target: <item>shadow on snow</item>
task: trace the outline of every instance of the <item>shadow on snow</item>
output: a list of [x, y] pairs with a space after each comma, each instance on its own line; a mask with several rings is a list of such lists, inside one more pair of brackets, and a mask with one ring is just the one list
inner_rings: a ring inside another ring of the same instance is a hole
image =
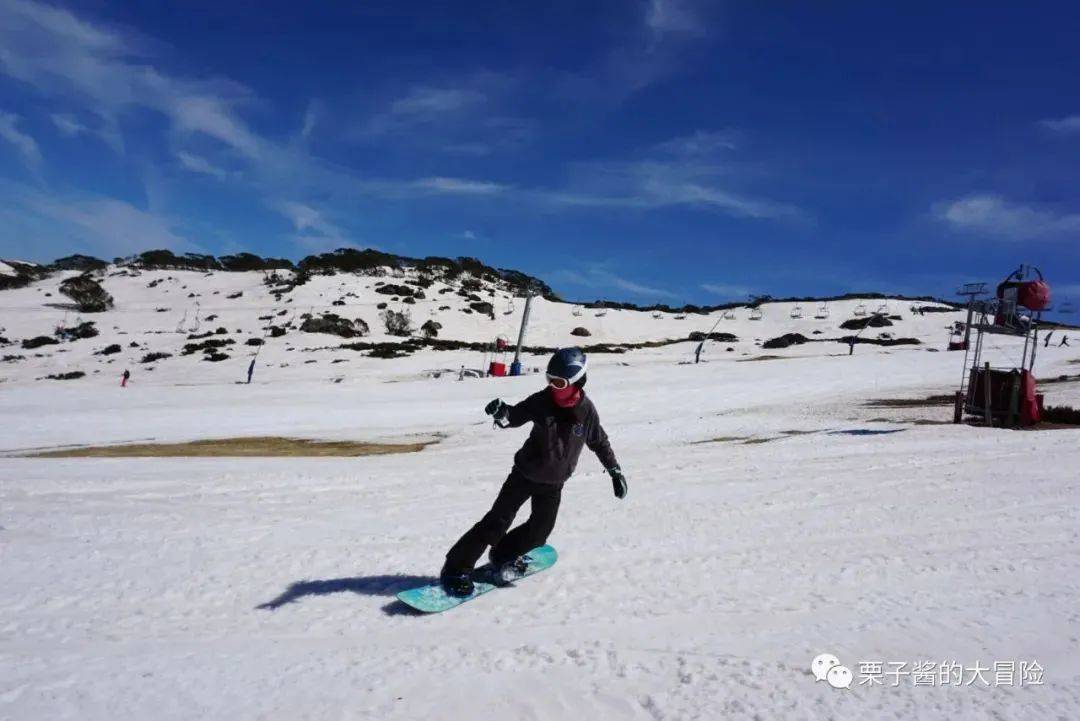
[[[302, 581], [291, 584], [285, 591], [275, 598], [256, 607], [261, 610], [274, 610], [308, 596], [318, 596], [348, 592], [366, 596], [395, 596], [398, 592], [412, 588], [437, 582], [436, 577], [399, 574], [387, 574], [322, 580]], [[403, 612], [398, 605], [408, 608], [405, 604], [396, 601], [383, 608], [384, 612], [393, 615]]]

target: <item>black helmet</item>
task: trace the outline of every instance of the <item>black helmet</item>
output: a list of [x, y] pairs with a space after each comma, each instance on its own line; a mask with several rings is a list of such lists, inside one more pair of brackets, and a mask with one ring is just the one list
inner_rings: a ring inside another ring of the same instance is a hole
[[547, 377], [550, 382], [565, 381], [566, 385], [575, 384], [584, 385], [587, 368], [587, 359], [585, 354], [578, 346], [557, 350], [549, 361], [547, 368]]

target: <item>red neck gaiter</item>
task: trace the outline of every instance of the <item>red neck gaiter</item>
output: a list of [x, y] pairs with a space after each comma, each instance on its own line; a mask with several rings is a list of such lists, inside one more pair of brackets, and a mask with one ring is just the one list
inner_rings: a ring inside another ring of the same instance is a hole
[[581, 398], [583, 393], [582, 389], [574, 385], [569, 385], [568, 387], [560, 390], [548, 385], [549, 390], [556, 405], [563, 408], [571, 408], [577, 405]]

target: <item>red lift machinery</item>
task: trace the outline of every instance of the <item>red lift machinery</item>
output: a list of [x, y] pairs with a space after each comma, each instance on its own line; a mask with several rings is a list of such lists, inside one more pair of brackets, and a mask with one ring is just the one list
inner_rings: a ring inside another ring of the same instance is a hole
[[[1038, 267], [1022, 265], [997, 286], [995, 296], [989, 299], [976, 299], [986, 293], [985, 284], [968, 284], [957, 293], [969, 297], [967, 320], [964, 326], [963, 348], [965, 352], [964, 371], [955, 401], [954, 422], [959, 423], [967, 416], [978, 418], [987, 426], [998, 425], [1006, 427], [1029, 426], [1041, 420], [1042, 396], [1036, 393], [1036, 381], [1033, 374], [1041, 314], [1050, 304], [1050, 289]], [[1018, 365], [1010, 368], [994, 367], [983, 358], [988, 336], [1023, 338], [1023, 344]]]

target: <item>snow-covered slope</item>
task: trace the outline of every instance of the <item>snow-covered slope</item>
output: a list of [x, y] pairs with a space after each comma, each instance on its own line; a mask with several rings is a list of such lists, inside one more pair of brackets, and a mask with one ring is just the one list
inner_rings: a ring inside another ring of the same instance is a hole
[[[195, 300], [237, 339], [260, 335], [258, 315], [323, 309], [350, 290], [346, 311], [374, 323], [374, 278], [318, 277], [276, 303], [256, 274], [155, 273], [104, 280], [117, 309], [95, 317], [101, 336], [18, 353], [26, 360], [3, 366], [0, 399], [0, 719], [134, 719], [678, 719], [1072, 719], [1080, 716], [1080, 492], [1078, 431], [1017, 432], [953, 426], [948, 406], [868, 408], [871, 399], [920, 399], [952, 390], [960, 378], [960, 354], [941, 352], [952, 313], [916, 316], [897, 302], [894, 335], [922, 338], [924, 345], [880, 347], [810, 344], [765, 352], [754, 343], [790, 331], [836, 335], [858, 302], [831, 304], [830, 320], [790, 319], [790, 307], [766, 306], [760, 322], [741, 311], [718, 327], [741, 340], [709, 345], [705, 364], [686, 364], [694, 343], [591, 356], [589, 387], [630, 484], [629, 497], [617, 502], [606, 474], [587, 451], [566, 489], [552, 542], [561, 553], [554, 569], [435, 617], [408, 616], [392, 596], [437, 574], [447, 547], [488, 509], [527, 430], [496, 431], [481, 410], [490, 397], [518, 400], [541, 386], [537, 377], [466, 379], [427, 371], [477, 363], [476, 352], [426, 350], [388, 361], [344, 350], [303, 351], [341, 341], [292, 331], [267, 343], [252, 385], [237, 385], [248, 359], [241, 351], [219, 364], [177, 355], [146, 367], [133, 356], [153, 350], [175, 353], [187, 338], [175, 326]], [[335, 459], [45, 459], [14, 456], [21, 450], [88, 444], [260, 435], [359, 440], [443, 439], [417, 454]], [[576, 324], [591, 328], [594, 340], [662, 339], [708, 329], [716, 318], [653, 318], [648, 313], [584, 311], [539, 301], [529, 342], [561, 345]], [[14, 340], [49, 332], [64, 315], [53, 279], [1, 294], [3, 335]], [[464, 298], [447, 292], [441, 337], [481, 340], [514, 326], [497, 295], [495, 321], [459, 311]], [[836, 690], [809, 673], [813, 657], [833, 652], [856, 674], [852, 689]], [[921, 662], [962, 665], [966, 685], [918, 684], [910, 672]], [[1079, 373], [1080, 349], [1040, 349], [1040, 377]], [[1004, 682], [992, 671], [970, 672], [996, 664], [1039, 663], [1043, 674]], [[1080, 382], [1046, 385], [1049, 403], [1080, 403]], [[113, 341], [142, 346], [110, 365], [91, 352]], [[862, 662], [907, 672], [868, 686]], [[80, 381], [34, 382], [34, 377], [75, 367], [88, 372]], [[120, 368], [135, 372], [128, 389], [117, 388]], [[417, 320], [434, 304], [412, 306]], [[1003, 358], [1016, 350], [995, 339]]]
[[[257, 347], [246, 343], [266, 339], [259, 352], [258, 372], [260, 379], [350, 378], [341, 367], [358, 368], [381, 362], [339, 347], [348, 341], [333, 335], [299, 331], [305, 315], [333, 313], [350, 320], [364, 320], [371, 335], [350, 341], [386, 342], [403, 340], [386, 334], [379, 305], [410, 313], [416, 332], [428, 320], [440, 324], [439, 339], [488, 343], [500, 336], [516, 342], [525, 302], [506, 286], [465, 276], [435, 281], [421, 291], [424, 297], [409, 305], [401, 297], [377, 293], [381, 285], [410, 283], [413, 291], [419, 290], [417, 271], [410, 269], [381, 277], [351, 274], [317, 275], [285, 294], [275, 295], [280, 286], [266, 285], [263, 272], [138, 271], [111, 266], [102, 273], [104, 289], [116, 300], [111, 311], [81, 315], [59, 291], [60, 282], [79, 273], [65, 270], [22, 288], [0, 291], [0, 336], [11, 342], [0, 350], [10, 360], [0, 364], [0, 380], [15, 384], [73, 371], [87, 374], [84, 382], [114, 382], [125, 367], [145, 382], [164, 383], [242, 379]], [[961, 313], [912, 314], [909, 302], [855, 299], [828, 303], [828, 318], [818, 319], [819, 303], [802, 306], [800, 319], [791, 317], [798, 303], [769, 303], [762, 306], [763, 319], [752, 321], [750, 308], [735, 308], [730, 313], [686, 314], [587, 308], [535, 298], [525, 343], [545, 347], [599, 343], [628, 344], [685, 339], [693, 332], [733, 333], [739, 341], [708, 348], [706, 358], [732, 347], [736, 357], [758, 353], [757, 343], [788, 333], [799, 333], [809, 338], [838, 338], [851, 333], [838, 327], [858, 309], [883, 310], [901, 317], [892, 328], [868, 329], [864, 337], [877, 337], [880, 333], [917, 338], [935, 349], [943, 347], [948, 327]], [[26, 350], [19, 347], [24, 339], [54, 335], [59, 328], [70, 328], [92, 320], [99, 336]], [[205, 340], [187, 338], [221, 330], [212, 339], [233, 342], [219, 351], [229, 358], [207, 363], [203, 351], [182, 355], [184, 345]], [[834, 352], [838, 344], [810, 344], [778, 352], [799, 355]], [[452, 367], [445, 353], [428, 352], [430, 367]], [[481, 352], [461, 361], [470, 368], [485, 366]], [[472, 309], [475, 302], [490, 302], [494, 311], [490, 316]], [[173, 356], [148, 364], [139, 363], [150, 353]], [[282, 337], [267, 337], [270, 325], [287, 331]], [[107, 355], [96, 354], [113, 343], [122, 351]], [[694, 343], [675, 350], [688, 358]], [[575, 328], [584, 328], [589, 336], [573, 336]], [[462, 282], [470, 282], [479, 289], [463, 289]]]

